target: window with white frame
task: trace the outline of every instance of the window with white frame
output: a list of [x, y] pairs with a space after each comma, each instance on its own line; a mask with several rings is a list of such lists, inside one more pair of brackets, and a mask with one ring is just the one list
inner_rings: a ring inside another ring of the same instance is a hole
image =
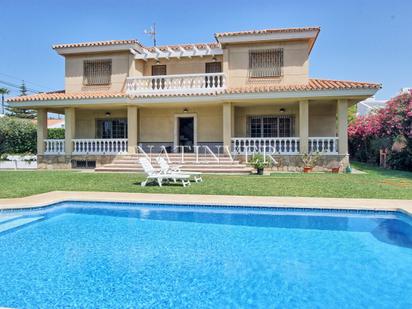
[[283, 61], [283, 51], [282, 47], [277, 49], [269, 49], [249, 50], [249, 77], [254, 78], [276, 77], [280, 77], [282, 75]]
[[97, 119], [96, 122], [96, 137], [99, 138], [107, 139], [114, 138], [127, 138], [127, 119]]
[[83, 81], [84, 85], [108, 85], [111, 83], [112, 65], [112, 59], [99, 59], [97, 60], [85, 60], [83, 64]]
[[249, 116], [247, 119], [247, 133], [248, 137], [254, 137], [258, 138], [269, 137], [290, 137], [294, 136], [294, 116]]

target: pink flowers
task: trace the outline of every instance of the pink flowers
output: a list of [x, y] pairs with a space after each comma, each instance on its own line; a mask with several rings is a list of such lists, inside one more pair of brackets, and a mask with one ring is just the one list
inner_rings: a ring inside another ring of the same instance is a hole
[[390, 137], [394, 138], [401, 135], [407, 137], [412, 138], [412, 90], [408, 93], [402, 94], [388, 101], [385, 108], [381, 109], [376, 112], [364, 117], [359, 117], [349, 125], [348, 129], [349, 139], [359, 139], [364, 140], [370, 138]]

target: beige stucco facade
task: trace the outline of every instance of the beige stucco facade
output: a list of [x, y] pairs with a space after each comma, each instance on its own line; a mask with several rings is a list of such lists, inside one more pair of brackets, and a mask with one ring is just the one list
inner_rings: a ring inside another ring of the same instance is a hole
[[[349, 106], [374, 94], [378, 88], [379, 84], [315, 79], [309, 78], [309, 58], [320, 28], [277, 29], [216, 34], [217, 43], [208, 43], [153, 47], [145, 47], [136, 40], [115, 41], [58, 45], [54, 47], [59, 54], [65, 57], [65, 94], [38, 95], [20, 106], [38, 110], [38, 153], [45, 166], [70, 166], [70, 161], [89, 151], [93, 152], [97, 164], [104, 164], [111, 160], [112, 154], [133, 155], [141, 145], [167, 146], [170, 150], [179, 145], [182, 133], [179, 129], [180, 118], [193, 118], [193, 133], [191, 145], [224, 146], [230, 149], [238, 142], [254, 145], [264, 138], [269, 139], [270, 145], [284, 145], [277, 149], [277, 155], [285, 156], [287, 164], [296, 165], [302, 154], [319, 150], [328, 152], [329, 159], [348, 163], [347, 115]], [[111, 60], [110, 83], [104, 78], [106, 85], [86, 85], [84, 81], [84, 63], [89, 60]], [[60, 142], [52, 150], [46, 149], [47, 131], [45, 127], [47, 112], [65, 114], [65, 140]], [[116, 119], [127, 120], [126, 134], [102, 150], [103, 143], [97, 133], [97, 123]], [[262, 131], [264, 126], [263, 121], [271, 116], [273, 123], [279, 123], [281, 118], [289, 117], [292, 124], [287, 133], [280, 136], [280, 128], [267, 132], [278, 132], [273, 136], [264, 135], [252, 136], [250, 120], [260, 118]], [[263, 78], [252, 77], [251, 63], [258, 63], [263, 68], [279, 72]], [[266, 56], [251, 58], [251, 52], [270, 50], [282, 59], [268, 61]], [[166, 75], [159, 77], [151, 77], [155, 65], [166, 65]], [[213, 73], [206, 74], [206, 63], [221, 63], [221, 72], [217, 72], [219, 65], [213, 66]], [[104, 153], [109, 149], [111, 154]]]

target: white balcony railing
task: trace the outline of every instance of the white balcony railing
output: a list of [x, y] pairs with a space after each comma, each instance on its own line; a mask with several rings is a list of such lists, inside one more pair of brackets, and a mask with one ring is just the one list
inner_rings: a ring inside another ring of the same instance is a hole
[[225, 75], [222, 73], [204, 73], [200, 74], [190, 74], [168, 75], [149, 76], [139, 77], [131, 77], [126, 79], [126, 93], [132, 95], [162, 93], [179, 93], [183, 94], [198, 93], [209, 93], [226, 88], [226, 84]]
[[254, 138], [243, 137], [239, 138], [232, 138], [232, 145], [233, 153], [238, 154], [255, 153], [280, 154], [299, 154], [299, 138], [293, 137], [289, 137], [279, 138], [275, 137], [271, 138]]
[[308, 146], [309, 152], [318, 152], [324, 154], [337, 154], [338, 152], [338, 138], [336, 137], [310, 137], [309, 140], [309, 144]]
[[126, 139], [73, 139], [73, 154], [83, 155], [86, 154], [95, 154], [99, 155], [104, 154], [123, 154], [127, 153], [128, 147], [127, 137]]
[[[234, 154], [249, 154], [256, 153], [277, 154], [288, 155], [299, 154], [300, 146], [301, 141], [299, 137], [269, 138], [255, 138], [242, 137], [238, 138], [232, 138], [232, 150]], [[325, 155], [338, 153], [338, 137], [310, 137], [308, 140], [308, 149], [311, 154], [317, 152], [320, 154]]]
[[46, 139], [45, 141], [44, 139], [45, 147], [45, 154], [64, 154], [65, 152], [65, 140], [63, 139]]

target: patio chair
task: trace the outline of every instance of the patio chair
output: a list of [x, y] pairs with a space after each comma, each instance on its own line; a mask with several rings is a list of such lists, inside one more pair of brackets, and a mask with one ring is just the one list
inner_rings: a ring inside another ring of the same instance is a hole
[[200, 172], [182, 171], [179, 166], [170, 166], [165, 159], [161, 157], [157, 157], [156, 160], [160, 167], [160, 172], [165, 174], [170, 173], [182, 175], [188, 175], [194, 179], [196, 183], [201, 182], [203, 181], [202, 177], [202, 173]]
[[145, 173], [146, 173], [146, 180], [140, 184], [142, 187], [146, 186], [147, 182], [151, 180], [157, 182], [160, 187], [162, 187], [162, 182], [165, 181], [173, 180], [174, 182], [181, 181], [183, 187], [190, 186], [190, 184], [189, 175], [171, 173], [167, 173], [157, 172], [153, 167], [149, 160], [146, 158], [139, 158], [139, 161], [143, 168]]

